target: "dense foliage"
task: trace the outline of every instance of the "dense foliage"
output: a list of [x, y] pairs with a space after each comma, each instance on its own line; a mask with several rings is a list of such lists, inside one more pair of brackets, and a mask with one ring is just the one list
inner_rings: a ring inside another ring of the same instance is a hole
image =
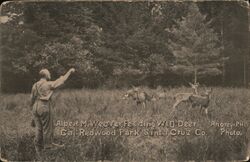
[[168, 32], [174, 36], [169, 42], [169, 48], [173, 54], [175, 58], [175, 65], [171, 67], [174, 72], [189, 76], [194, 73], [194, 82], [197, 83], [197, 77], [200, 76], [204, 77], [220, 75], [222, 72], [222, 62], [226, 59], [222, 57], [221, 52], [221, 46], [219, 42], [219, 38], [214, 31], [210, 26], [211, 21], [206, 22], [206, 17], [199, 12], [199, 8], [195, 5], [190, 5], [188, 14], [181, 20], [177, 21], [176, 26], [171, 29], [167, 29]]
[[2, 72], [1, 83], [2, 90], [6, 92], [21, 91], [29, 91], [30, 87], [38, 78], [37, 72], [42, 68], [48, 68], [52, 73], [53, 79], [64, 73], [71, 67], [75, 67], [77, 72], [67, 86], [78, 88], [84, 87], [93, 88], [106, 86], [111, 88], [135, 85], [146, 85], [151, 87], [184, 84], [193, 80], [194, 72], [198, 75], [197, 81], [205, 84], [238, 86], [247, 85], [249, 73], [248, 24], [248, 11], [240, 2], [207, 2], [195, 3], [187, 2], [183, 3], [169, 2], [78, 2], [56, 2], [22, 3], [13, 2], [3, 5], [1, 11], [1, 54], [2, 58], [1, 67]]

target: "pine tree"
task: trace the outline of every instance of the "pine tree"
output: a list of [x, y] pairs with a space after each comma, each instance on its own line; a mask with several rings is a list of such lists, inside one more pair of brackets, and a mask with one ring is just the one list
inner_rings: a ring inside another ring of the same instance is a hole
[[177, 24], [170, 29], [168, 28], [165, 30], [172, 34], [168, 42], [168, 46], [170, 50], [173, 54], [175, 58], [175, 62], [171, 68], [174, 73], [179, 74], [186, 76], [194, 76], [194, 83], [198, 82], [197, 81], [197, 77], [213, 76], [222, 75], [222, 60], [224, 59], [221, 54], [220, 51], [221, 46], [220, 45], [218, 36], [210, 26], [210, 21], [206, 21], [206, 16], [201, 14], [198, 7], [195, 3], [191, 3], [187, 15], [180, 20], [175, 23]]

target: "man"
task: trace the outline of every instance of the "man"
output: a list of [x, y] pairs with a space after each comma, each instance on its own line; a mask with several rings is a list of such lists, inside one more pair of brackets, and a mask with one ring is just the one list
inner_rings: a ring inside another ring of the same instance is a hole
[[67, 73], [56, 80], [54, 81], [50, 81], [51, 77], [50, 73], [47, 69], [43, 69], [38, 73], [41, 77], [41, 79], [33, 85], [31, 93], [31, 105], [35, 128], [35, 137], [34, 142], [36, 151], [38, 155], [39, 157], [42, 149], [54, 146], [60, 146], [60, 145], [53, 143], [53, 120], [51, 106], [51, 102], [50, 104], [52, 93], [53, 95], [53, 91], [63, 84], [68, 79], [71, 74], [75, 72], [75, 68], [71, 68]]

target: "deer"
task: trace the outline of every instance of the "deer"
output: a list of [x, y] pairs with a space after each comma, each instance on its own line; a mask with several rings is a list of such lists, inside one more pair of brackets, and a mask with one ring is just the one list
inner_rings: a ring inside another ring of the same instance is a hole
[[192, 93], [177, 93], [174, 97], [175, 102], [173, 106], [173, 109], [175, 109], [180, 103], [189, 101], [190, 96], [194, 94]]
[[194, 94], [194, 95], [198, 95], [198, 89], [199, 83], [195, 83], [193, 84], [189, 82], [189, 84], [193, 90], [193, 93], [178, 93], [174, 96], [174, 100], [176, 101], [173, 106], [173, 110], [174, 109], [182, 102], [184, 102], [188, 101], [190, 96]]
[[134, 88], [133, 86], [133, 89], [128, 90], [124, 96], [123, 95], [122, 99], [126, 99], [131, 98], [135, 101], [137, 105], [142, 104], [143, 108], [146, 108], [146, 103], [150, 101], [154, 101], [156, 100], [154, 96], [150, 96], [149, 94], [144, 91], [142, 91], [140, 92], [139, 88]]
[[166, 91], [164, 88], [163, 92], [157, 92], [154, 97], [155, 97], [155, 99], [161, 100], [162, 99], [166, 99], [168, 96]]
[[176, 101], [173, 106], [173, 110], [174, 109], [181, 103], [184, 102], [188, 102], [192, 104], [192, 107], [198, 106], [200, 107], [200, 111], [201, 113], [202, 109], [205, 109], [205, 113], [207, 116], [208, 112], [208, 109], [207, 109], [209, 105], [210, 99], [211, 98], [210, 95], [212, 91], [212, 89], [210, 89], [205, 91], [205, 94], [201, 95], [192, 93], [177, 93], [174, 97], [174, 98]]
[[211, 97], [211, 95], [212, 89], [208, 89], [206, 90], [204, 95], [192, 95], [189, 97], [189, 101], [192, 103], [192, 107], [199, 106], [200, 108], [200, 112], [202, 112], [202, 109], [205, 109], [205, 113], [207, 116], [208, 112], [208, 108]]

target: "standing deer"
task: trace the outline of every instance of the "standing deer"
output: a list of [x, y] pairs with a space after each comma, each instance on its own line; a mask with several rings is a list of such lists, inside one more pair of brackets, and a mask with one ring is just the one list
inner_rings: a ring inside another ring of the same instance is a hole
[[176, 101], [174, 105], [173, 104], [173, 109], [175, 109], [180, 103], [184, 102], [188, 102], [192, 104], [192, 107], [198, 106], [200, 107], [200, 111], [202, 111], [203, 107], [205, 109], [205, 113], [208, 114], [208, 112], [207, 107], [209, 106], [210, 98], [211, 98], [210, 95], [212, 91], [212, 89], [209, 89], [208, 91], [207, 89], [204, 95], [198, 95], [191, 93], [180, 93], [176, 94], [174, 98], [175, 98]]
[[207, 115], [208, 113], [208, 109], [206, 108], [208, 108], [211, 97], [211, 95], [210, 95], [212, 91], [212, 89], [208, 89], [210, 90], [206, 90], [204, 95], [191, 95], [189, 98], [190, 102], [192, 103], [192, 107], [199, 106], [200, 108], [200, 113], [204, 107], [205, 110], [205, 114]]
[[176, 101], [173, 106], [174, 110], [181, 102], [185, 102], [188, 101], [190, 96], [194, 94], [194, 95], [198, 95], [198, 89], [199, 83], [195, 83], [193, 84], [189, 82], [189, 84], [193, 90], [193, 93], [178, 93], [174, 96], [174, 100]]
[[192, 93], [177, 93], [174, 97], [175, 102], [173, 106], [173, 109], [175, 109], [180, 103], [189, 101], [190, 96], [194, 94]]
[[135, 101], [137, 105], [142, 104], [143, 108], [146, 108], [146, 103], [150, 101], [154, 101], [156, 99], [152, 96], [151, 96], [144, 91], [140, 92], [138, 88], [134, 88], [129, 90], [128, 90], [125, 95], [124, 95], [122, 99], [126, 99], [131, 98], [134, 100], [135, 100]]
[[199, 83], [193, 83], [195, 84], [190, 83], [189, 84], [193, 90], [193, 93], [177, 93], [174, 97], [175, 101], [176, 101], [173, 106], [173, 110], [174, 109], [181, 103], [184, 102], [188, 102], [192, 104], [192, 107], [198, 106], [200, 107], [200, 111], [202, 111], [203, 107], [205, 109], [205, 113], [208, 114], [208, 112], [207, 108], [209, 104], [210, 100], [210, 95], [212, 91], [212, 89], [206, 91], [204, 95], [199, 95], [198, 91]]
[[168, 96], [166, 91], [164, 88], [163, 92], [157, 92], [155, 95], [155, 99], [161, 100], [162, 99], [167, 99]]

